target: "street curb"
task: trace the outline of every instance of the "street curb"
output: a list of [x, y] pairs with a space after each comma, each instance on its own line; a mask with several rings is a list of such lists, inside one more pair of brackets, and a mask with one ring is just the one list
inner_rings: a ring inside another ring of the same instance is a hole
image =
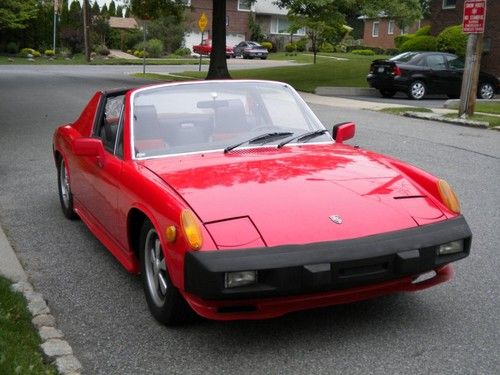
[[373, 88], [353, 87], [316, 87], [314, 94], [322, 96], [379, 96], [379, 91]]
[[467, 120], [468, 119], [454, 118], [449, 118], [443, 117], [439, 114], [424, 112], [405, 112], [403, 115], [407, 117], [436, 121], [458, 125], [477, 128], [488, 129], [489, 125], [487, 122]]
[[46, 361], [55, 365], [59, 374], [64, 375], [79, 375], [82, 369], [82, 365], [74, 355], [71, 347], [64, 337], [63, 333], [55, 327], [55, 319], [51, 313], [46, 301], [43, 297], [41, 293], [35, 292], [32, 284], [28, 282], [28, 277], [10, 244], [1, 226], [0, 227], [0, 275], [8, 279], [14, 283], [10, 286], [12, 291], [23, 295], [27, 303], [27, 307], [32, 317], [32, 324], [37, 331], [42, 342], [40, 346], [41, 351]]

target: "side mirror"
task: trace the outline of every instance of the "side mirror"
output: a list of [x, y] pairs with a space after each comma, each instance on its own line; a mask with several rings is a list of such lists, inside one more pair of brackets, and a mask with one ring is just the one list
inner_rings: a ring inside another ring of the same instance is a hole
[[332, 137], [335, 139], [336, 143], [341, 143], [354, 137], [355, 133], [355, 124], [352, 122], [345, 122], [334, 125], [332, 131]]
[[103, 144], [101, 140], [96, 138], [76, 138], [73, 142], [73, 151], [75, 155], [80, 156], [98, 157], [104, 160], [105, 151], [104, 153], [104, 148]]

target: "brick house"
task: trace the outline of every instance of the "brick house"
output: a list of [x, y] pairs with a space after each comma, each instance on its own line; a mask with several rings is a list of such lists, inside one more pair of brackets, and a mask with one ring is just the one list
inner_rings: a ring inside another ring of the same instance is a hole
[[[226, 45], [233, 46], [244, 40], [249, 40], [251, 36], [249, 29], [249, 16], [254, 17], [255, 21], [260, 25], [262, 32], [280, 48], [292, 38], [296, 40], [306, 35], [304, 29], [299, 30], [291, 37], [287, 30], [289, 25], [287, 15], [288, 9], [281, 9], [275, 4], [273, 0], [257, 0], [251, 4], [246, 0], [226, 0]], [[197, 21], [203, 12], [207, 16], [209, 21], [204, 34], [204, 38], [209, 38], [211, 34], [212, 10], [212, 0], [183, 0], [187, 7], [187, 20], [190, 30], [185, 37], [185, 46], [189, 48], [200, 43], [201, 39], [201, 33], [198, 28]]]
[[364, 20], [363, 36], [363, 45], [370, 47], [376, 47], [386, 49], [395, 48], [394, 39], [395, 37], [400, 35], [414, 33], [423, 26], [429, 25], [429, 20], [419, 20], [412, 25], [403, 29], [400, 29], [397, 24], [396, 20], [385, 17], [373, 18], [363, 16], [359, 18]]
[[[251, 9], [246, 0], [226, 0], [226, 45], [233, 46], [249, 37], [248, 24], [248, 19]], [[212, 0], [183, 0], [187, 7], [187, 20], [190, 30], [185, 36], [184, 42], [186, 47], [191, 49], [193, 45], [201, 44], [201, 34], [196, 23], [203, 12], [208, 17], [208, 23], [204, 33], [204, 39], [211, 38], [212, 16]]]
[[[500, 25], [494, 17], [500, 15], [500, 0], [487, 0], [487, 12], [484, 37], [484, 53], [481, 62], [481, 68], [485, 71], [495, 75], [500, 78]], [[433, 0], [431, 4], [431, 15], [430, 19], [433, 35], [437, 35], [446, 27], [452, 25], [462, 24], [463, 18], [463, 9], [465, 0]]]

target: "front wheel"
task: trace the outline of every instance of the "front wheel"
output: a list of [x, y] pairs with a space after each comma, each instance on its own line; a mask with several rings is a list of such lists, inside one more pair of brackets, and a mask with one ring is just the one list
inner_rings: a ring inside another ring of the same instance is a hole
[[63, 157], [61, 157], [57, 165], [58, 177], [58, 188], [59, 198], [62, 210], [65, 217], [71, 220], [74, 220], [78, 218], [78, 215], [74, 212], [73, 205], [73, 196], [71, 190], [68, 169], [65, 161]]
[[487, 82], [484, 82], [479, 85], [478, 90], [478, 97], [481, 99], [493, 99], [495, 95], [495, 91], [494, 87], [491, 83]]
[[147, 303], [152, 314], [158, 321], [166, 325], [175, 325], [189, 320], [194, 314], [170, 279], [166, 260], [157, 231], [149, 220], [146, 220], [142, 226], [140, 240], [140, 261], [143, 286]]
[[419, 100], [423, 98], [425, 96], [426, 92], [426, 86], [424, 82], [417, 80], [411, 83], [408, 90], [408, 96], [410, 99]]

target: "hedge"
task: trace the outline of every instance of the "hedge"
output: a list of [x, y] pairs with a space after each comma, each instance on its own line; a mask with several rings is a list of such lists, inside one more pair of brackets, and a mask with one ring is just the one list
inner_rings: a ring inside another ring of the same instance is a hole
[[400, 52], [415, 51], [435, 51], [437, 48], [437, 38], [429, 35], [423, 36], [415, 36], [402, 44], [400, 48]]

